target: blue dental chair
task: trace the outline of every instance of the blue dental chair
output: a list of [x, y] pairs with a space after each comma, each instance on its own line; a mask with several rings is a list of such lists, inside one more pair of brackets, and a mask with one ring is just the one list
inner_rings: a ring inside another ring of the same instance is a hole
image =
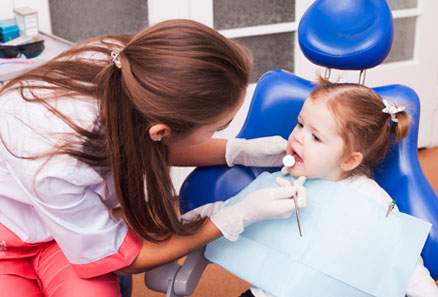
[[[359, 82], [365, 83], [365, 70], [379, 65], [389, 53], [391, 47], [393, 34], [393, 25], [391, 12], [385, 0], [317, 0], [307, 11], [300, 21], [298, 32], [299, 44], [306, 57], [314, 63], [323, 67], [360, 71]], [[434, 279], [438, 279], [438, 198], [427, 181], [420, 167], [417, 155], [417, 141], [420, 110], [420, 103], [417, 94], [410, 87], [399, 85], [375, 87], [374, 91], [389, 101], [396, 102], [406, 107], [412, 118], [412, 124], [408, 137], [399, 143], [394, 144], [385, 159], [375, 172], [376, 181], [395, 199], [400, 210], [430, 222], [433, 226], [422, 253], [425, 264]], [[236, 138], [253, 138], [274, 135], [280, 135], [286, 139], [296, 124], [296, 119], [304, 101], [316, 84], [281, 69], [274, 69], [263, 75], [258, 82], [245, 123]], [[183, 213], [207, 203], [230, 198], [239, 192], [263, 171], [277, 172], [280, 168], [261, 168], [237, 166], [229, 168], [225, 166], [196, 168], [188, 177], [181, 188], [181, 209]], [[158, 291], [167, 292], [167, 296], [186, 296], [191, 295], [203, 270], [208, 263], [204, 258], [202, 250], [190, 254], [183, 265], [172, 263], [160, 267], [146, 274], [145, 281], [147, 286]]]

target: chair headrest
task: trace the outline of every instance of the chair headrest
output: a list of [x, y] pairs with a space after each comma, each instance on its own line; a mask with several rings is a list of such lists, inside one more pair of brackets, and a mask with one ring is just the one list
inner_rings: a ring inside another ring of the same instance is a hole
[[298, 33], [299, 44], [304, 54], [309, 60], [318, 65], [330, 68], [341, 69], [358, 70], [371, 68], [381, 63], [390, 52], [393, 36], [393, 23], [391, 11], [386, 0], [317, 0], [306, 11], [299, 24]]

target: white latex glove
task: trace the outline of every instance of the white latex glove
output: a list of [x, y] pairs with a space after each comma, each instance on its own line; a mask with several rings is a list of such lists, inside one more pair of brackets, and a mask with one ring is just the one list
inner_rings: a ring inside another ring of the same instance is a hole
[[205, 204], [190, 211], [186, 213], [181, 216], [181, 220], [183, 223], [192, 221], [197, 219], [206, 217], [210, 217], [216, 213], [224, 207], [224, 201], [219, 201], [211, 203]]
[[226, 205], [220, 210], [210, 217], [211, 220], [228, 240], [235, 241], [248, 225], [263, 220], [286, 218], [290, 217], [294, 209], [294, 203], [291, 197], [297, 194], [297, 187], [289, 185], [276, 188], [269, 188], [261, 189], [251, 193], [241, 201], [233, 205]]
[[227, 202], [221, 201], [206, 204], [190, 211], [181, 216], [181, 221], [188, 222], [200, 218], [209, 217], [221, 232], [225, 238], [235, 242], [243, 231], [245, 227], [257, 221], [280, 218], [286, 218], [290, 217], [295, 208], [295, 204], [291, 197], [296, 197], [297, 207], [302, 208], [307, 205], [306, 191], [303, 185], [305, 181], [305, 177], [301, 177], [292, 182], [282, 178], [277, 178], [275, 182], [282, 187], [276, 188], [269, 188], [261, 189], [251, 193], [241, 201], [233, 205], [227, 205]]
[[282, 159], [286, 153], [287, 141], [280, 136], [272, 136], [268, 137], [265, 137], [245, 140], [237, 138], [228, 140], [226, 148], [225, 158], [228, 166], [238, 165], [264, 167], [276, 167], [282, 166]]
[[221, 231], [225, 238], [232, 241], [237, 240], [239, 236], [247, 226], [256, 222], [264, 220], [284, 218], [290, 217], [295, 208], [294, 202], [290, 197], [295, 197], [304, 191], [304, 195], [301, 194], [302, 199], [297, 199], [297, 207], [303, 207], [306, 205], [305, 194], [305, 190], [302, 184], [296, 186], [285, 180], [276, 180], [281, 187], [279, 188], [267, 188], [256, 191], [250, 194], [240, 202], [230, 206], [224, 205], [221, 209], [211, 216], [212, 221]]
[[301, 176], [292, 181], [279, 177], [277, 177], [276, 181], [280, 186], [285, 187], [289, 186], [292, 184], [295, 188], [296, 186], [296, 194], [295, 198], [297, 203], [298, 208], [303, 208], [307, 206], [307, 199], [306, 190], [304, 186], [305, 180], [306, 182], [306, 177], [302, 176]]

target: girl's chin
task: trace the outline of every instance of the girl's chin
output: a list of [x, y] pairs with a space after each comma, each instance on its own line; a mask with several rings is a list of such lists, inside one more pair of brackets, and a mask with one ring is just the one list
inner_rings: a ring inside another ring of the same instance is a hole
[[303, 170], [301, 168], [297, 168], [297, 166], [293, 166], [295, 167], [289, 168], [289, 174], [292, 176], [296, 177], [305, 175]]

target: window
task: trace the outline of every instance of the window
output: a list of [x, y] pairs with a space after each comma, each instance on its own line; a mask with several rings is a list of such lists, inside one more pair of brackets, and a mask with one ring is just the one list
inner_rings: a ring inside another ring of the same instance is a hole
[[116, 34], [133, 33], [139, 31], [148, 24], [148, 4], [146, 0], [128, 0], [124, 1], [110, 0], [96, 0], [92, 1], [84, 0], [78, 0], [74, 1], [66, 0], [49, 0], [49, 6], [51, 18], [53, 34], [71, 41], [78, 41], [98, 35], [109, 34]]
[[296, 25], [295, 20], [295, 1], [287, 0], [275, 0], [271, 1], [259, 0], [213, 0], [213, 27], [226, 36], [234, 39], [241, 44], [249, 49], [253, 55], [253, 71], [251, 75], [251, 82], [257, 81], [262, 74], [271, 69], [276, 68], [282, 68], [290, 71], [294, 71], [294, 58], [295, 38]]
[[391, 50], [384, 63], [412, 60], [414, 59], [414, 55], [416, 32], [416, 27], [417, 17], [419, 16], [418, 5], [418, 0], [388, 0], [388, 3], [393, 12], [394, 22], [394, 37]]

